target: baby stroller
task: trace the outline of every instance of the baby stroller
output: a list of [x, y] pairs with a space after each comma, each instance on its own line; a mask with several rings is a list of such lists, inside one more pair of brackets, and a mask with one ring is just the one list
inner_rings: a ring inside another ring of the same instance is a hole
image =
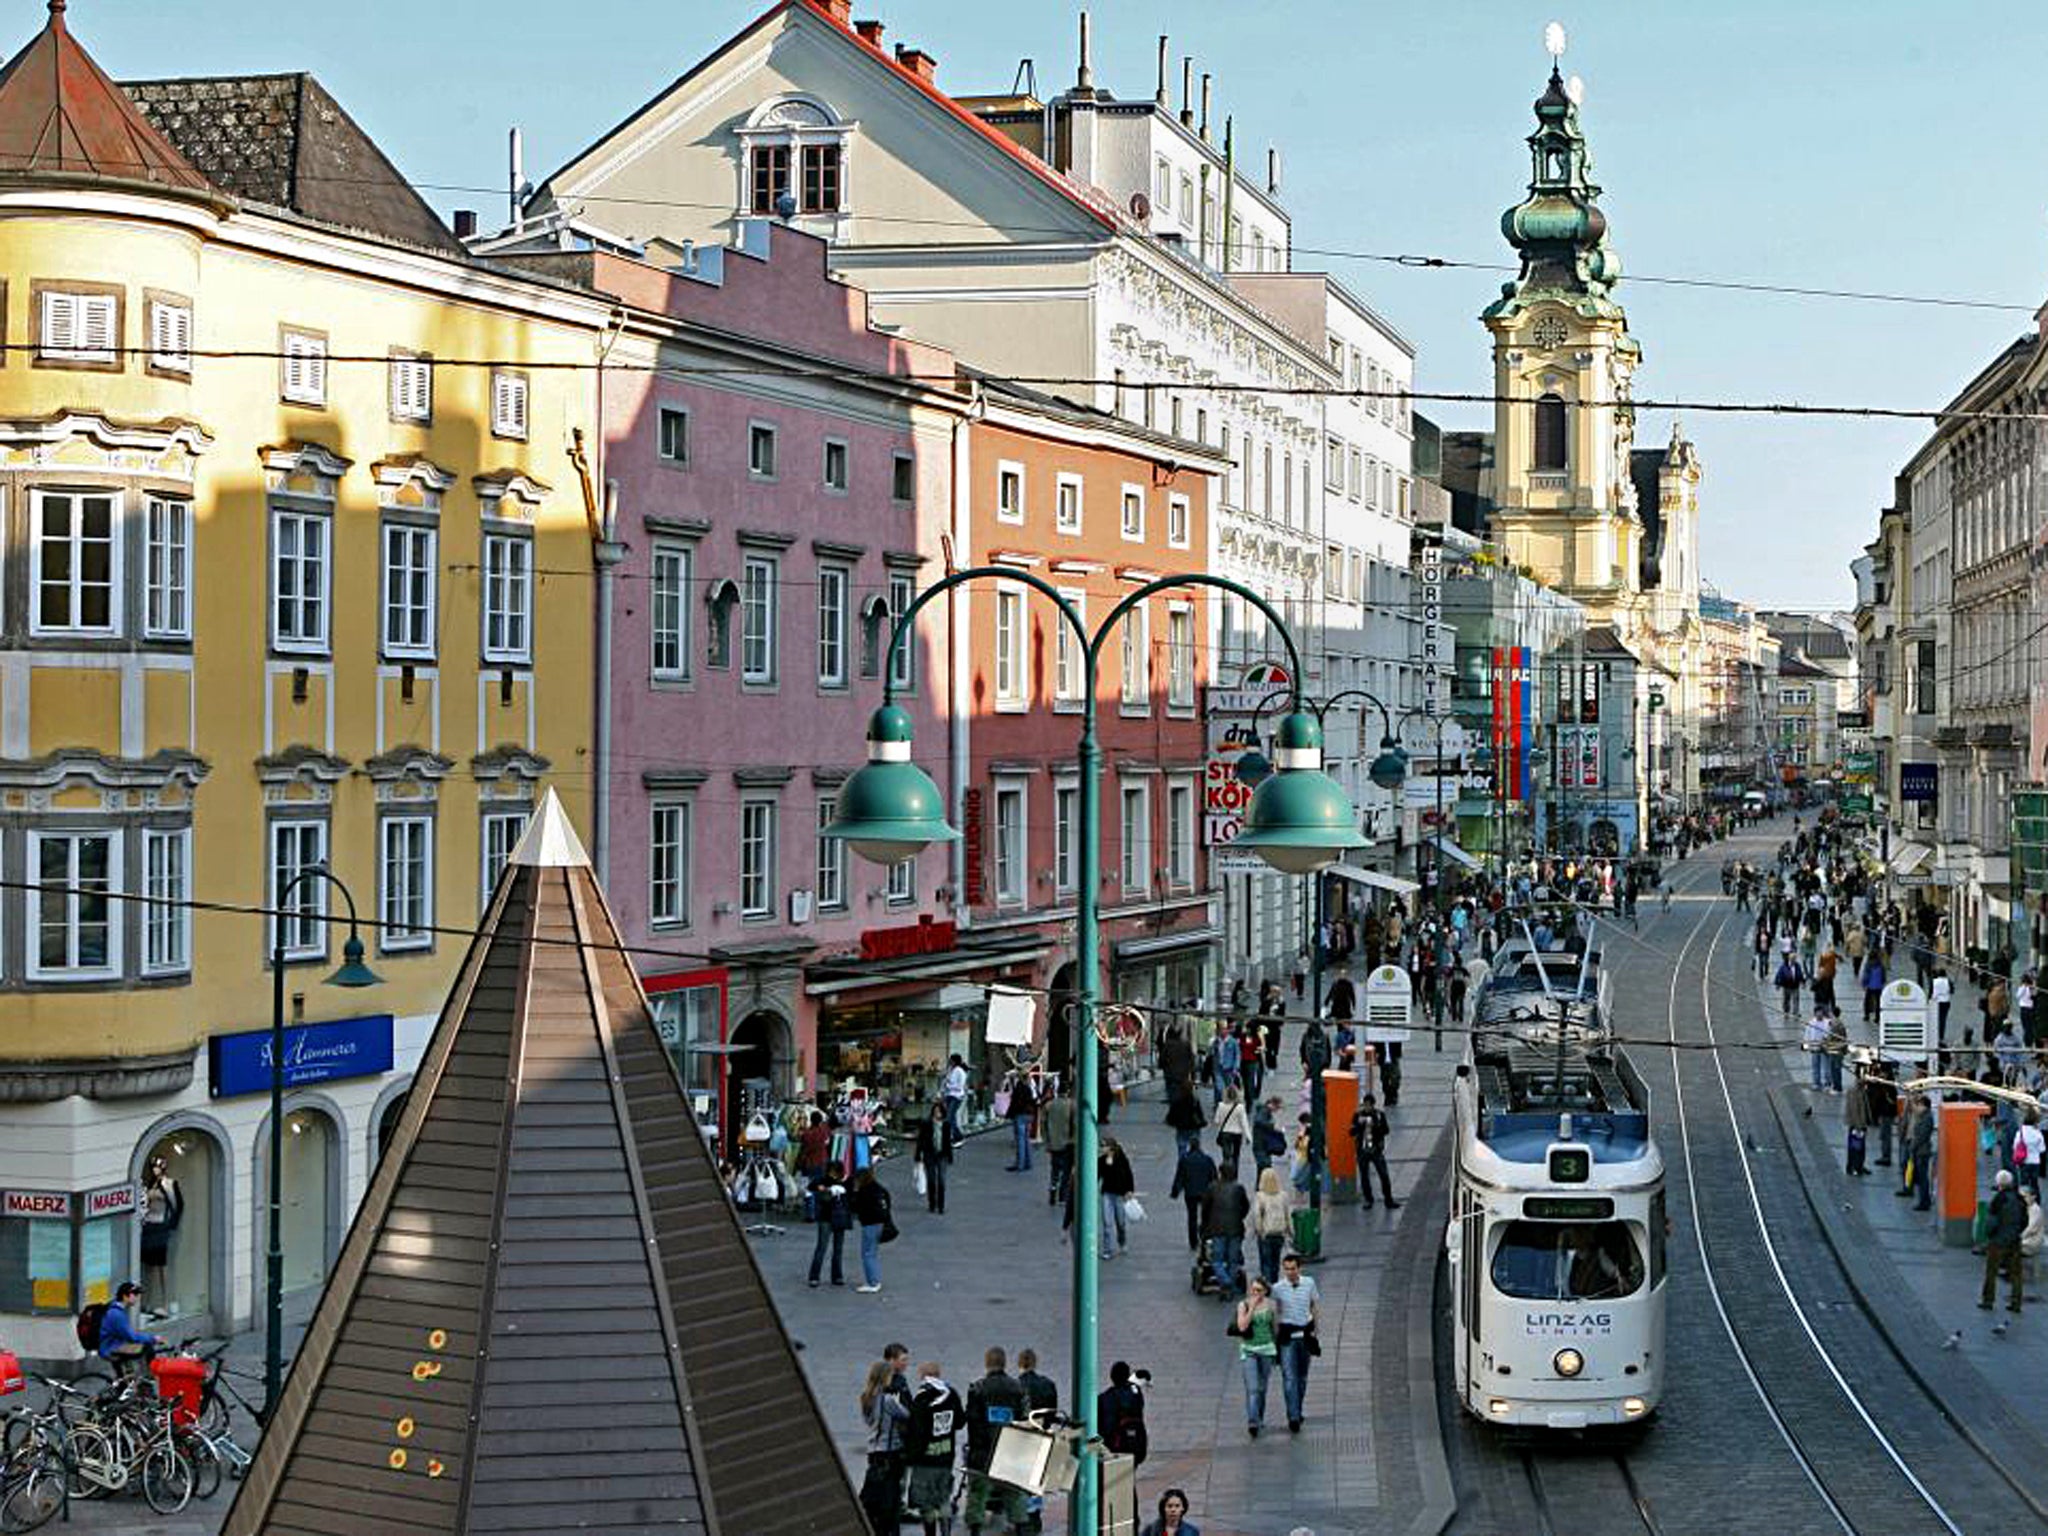
[[1247, 1273], [1240, 1253], [1232, 1265], [1231, 1284], [1229, 1290], [1219, 1290], [1214, 1272], [1205, 1244], [1204, 1251], [1193, 1260], [1190, 1279], [1191, 1289], [1196, 1296], [1216, 1296], [1225, 1301], [1232, 1301], [1248, 1293]]

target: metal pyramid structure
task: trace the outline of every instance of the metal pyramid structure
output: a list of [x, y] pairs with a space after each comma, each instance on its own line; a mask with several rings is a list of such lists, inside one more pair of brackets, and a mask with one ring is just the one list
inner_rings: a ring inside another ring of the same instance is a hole
[[859, 1536], [865, 1519], [723, 1189], [575, 832], [551, 791], [502, 877], [424, 1055], [396, 1134], [378, 1166], [287, 1380], [277, 1413], [224, 1525], [229, 1536], [259, 1533], [702, 1532], [738, 1536]]

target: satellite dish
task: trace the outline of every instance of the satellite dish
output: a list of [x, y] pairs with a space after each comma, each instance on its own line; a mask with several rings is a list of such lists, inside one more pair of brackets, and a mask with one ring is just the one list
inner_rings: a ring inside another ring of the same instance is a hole
[[1152, 212], [1152, 205], [1148, 195], [1143, 190], [1133, 193], [1129, 201], [1130, 211], [1135, 218], [1141, 221], [1148, 219]]
[[1566, 49], [1566, 35], [1562, 22], [1552, 21], [1546, 25], [1543, 35], [1545, 49], [1554, 58], [1560, 58]]
[[1565, 86], [1566, 93], [1574, 106], [1582, 106], [1585, 94], [1585, 86], [1581, 76], [1575, 74], [1567, 79]]

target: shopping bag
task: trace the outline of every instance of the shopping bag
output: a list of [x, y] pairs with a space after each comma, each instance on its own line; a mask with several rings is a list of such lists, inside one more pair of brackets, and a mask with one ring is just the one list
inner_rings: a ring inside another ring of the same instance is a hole
[[915, 1165], [913, 1179], [914, 1189], [917, 1195], [924, 1196], [928, 1193], [928, 1185], [926, 1167], [921, 1161]]
[[1147, 1219], [1147, 1212], [1136, 1195], [1125, 1196], [1123, 1206], [1124, 1214], [1127, 1222], [1134, 1223], [1142, 1222]]

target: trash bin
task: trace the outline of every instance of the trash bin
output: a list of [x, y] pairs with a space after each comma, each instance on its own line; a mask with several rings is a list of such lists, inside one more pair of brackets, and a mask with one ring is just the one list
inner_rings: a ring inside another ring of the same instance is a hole
[[0, 1396], [25, 1391], [26, 1381], [18, 1356], [10, 1351], [0, 1350]]
[[1295, 1252], [1305, 1258], [1313, 1258], [1320, 1254], [1320, 1235], [1321, 1213], [1318, 1209], [1304, 1207], [1293, 1212], [1293, 1245]]
[[206, 1361], [187, 1356], [174, 1356], [154, 1359], [150, 1366], [160, 1398], [172, 1405], [174, 1422], [182, 1427], [196, 1423], [201, 1409], [207, 1370]]

